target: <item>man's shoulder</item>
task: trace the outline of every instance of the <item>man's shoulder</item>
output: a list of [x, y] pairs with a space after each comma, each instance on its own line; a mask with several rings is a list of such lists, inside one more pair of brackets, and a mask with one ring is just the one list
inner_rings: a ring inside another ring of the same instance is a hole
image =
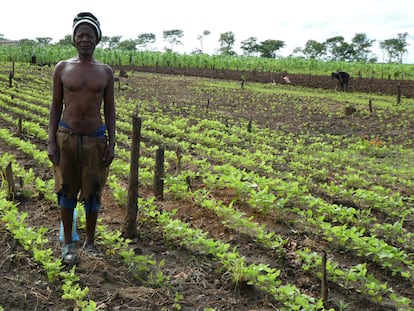
[[104, 68], [113, 70], [111, 69], [113, 68], [109, 65], [98, 60], [94, 60], [94, 62], [93, 63], [99, 66], [102, 66]]
[[107, 64], [97, 61], [97, 65], [101, 66], [101, 67], [106, 73], [111, 74], [113, 73], [113, 70], [111, 66]]
[[59, 61], [56, 65], [56, 67], [64, 67], [69, 64], [72, 63], [76, 62], [76, 58], [72, 58], [68, 59]]
[[96, 59], [93, 59], [91, 62], [92, 65], [101, 67], [102, 68], [111, 68], [111, 66]]

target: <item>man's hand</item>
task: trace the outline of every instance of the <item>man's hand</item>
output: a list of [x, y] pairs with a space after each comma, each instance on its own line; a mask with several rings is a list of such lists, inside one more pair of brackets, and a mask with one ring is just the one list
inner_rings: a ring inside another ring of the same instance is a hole
[[48, 145], [48, 156], [50, 160], [54, 165], [58, 165], [59, 164], [60, 156], [58, 147], [55, 141], [54, 143], [49, 142]]
[[105, 167], [109, 167], [112, 162], [114, 158], [114, 146], [112, 145], [108, 145], [105, 147], [104, 154], [102, 160], [104, 163]]

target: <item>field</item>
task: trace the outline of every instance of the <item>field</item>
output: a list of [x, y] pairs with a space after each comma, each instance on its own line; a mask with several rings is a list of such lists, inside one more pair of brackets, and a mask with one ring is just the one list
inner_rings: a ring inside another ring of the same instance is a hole
[[[323, 310], [377, 310], [414, 310], [414, 211], [413, 207], [414, 153], [414, 99], [404, 91], [399, 105], [393, 92], [397, 82], [371, 80], [364, 90], [354, 81], [351, 93], [336, 92], [325, 76], [323, 84], [308, 88], [298, 84], [307, 77], [294, 76], [292, 85], [255, 81], [250, 75], [242, 89], [239, 79], [231, 80], [222, 72], [219, 78], [135, 71], [125, 67], [126, 76], [116, 69], [117, 143], [116, 156], [105, 192], [96, 245], [106, 254], [103, 258], [91, 258], [81, 252], [81, 262], [72, 270], [59, 264], [59, 212], [52, 189], [53, 177], [46, 153], [48, 110], [51, 98], [52, 68], [16, 64], [14, 78], [9, 86], [10, 63], [1, 63], [0, 68], [0, 166], [2, 174], [0, 194], [0, 280], [0, 307], [9, 310]], [[138, 233], [137, 239], [125, 240], [121, 235], [126, 211], [133, 114], [142, 120], [139, 168]], [[155, 199], [153, 191], [155, 156], [160, 147], [164, 150], [165, 170], [163, 199]], [[7, 201], [6, 165], [12, 162], [16, 191], [14, 198]], [[83, 208], [79, 206], [79, 234], [84, 239]]]

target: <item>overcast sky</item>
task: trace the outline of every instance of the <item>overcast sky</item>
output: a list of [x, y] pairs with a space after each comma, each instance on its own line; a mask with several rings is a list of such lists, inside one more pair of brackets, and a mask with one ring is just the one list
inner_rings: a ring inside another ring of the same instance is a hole
[[327, 39], [336, 36], [343, 36], [348, 44], [356, 33], [365, 33], [369, 39], [375, 40], [372, 50], [376, 52], [379, 62], [384, 59], [379, 47], [379, 41], [398, 37], [398, 34], [407, 32], [408, 53], [403, 62], [414, 63], [414, 3], [410, 0], [343, 0], [339, 1], [327, 0], [288, 0], [284, 1], [270, 0], [209, 0], [205, 1], [189, 0], [106, 1], [100, 0], [75, 0], [62, 2], [54, 0], [8, 0], [1, 3], [0, 32], [5, 38], [13, 40], [24, 39], [34, 39], [38, 37], [51, 37], [54, 43], [72, 32], [72, 21], [76, 14], [82, 11], [90, 11], [100, 20], [103, 36], [122, 36], [121, 40], [132, 39], [143, 33], [154, 33], [156, 37], [156, 49], [161, 50], [168, 45], [162, 38], [163, 31], [177, 29], [182, 30], [185, 35], [182, 39], [183, 45], [175, 47], [175, 51], [190, 53], [201, 46], [197, 38], [206, 29], [212, 33], [203, 40], [204, 51], [210, 54], [215, 53], [219, 47], [220, 34], [229, 31], [233, 32], [236, 40], [234, 50], [241, 55], [240, 42], [251, 37], [257, 37], [259, 42], [269, 39], [282, 40], [287, 46], [279, 51], [280, 56], [289, 55], [295, 47], [304, 47], [308, 40], [315, 40], [322, 43]]

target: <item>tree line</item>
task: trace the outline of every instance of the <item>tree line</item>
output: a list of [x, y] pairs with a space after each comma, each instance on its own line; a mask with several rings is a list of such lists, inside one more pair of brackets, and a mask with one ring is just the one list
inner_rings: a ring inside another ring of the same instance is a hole
[[[299, 47], [295, 48], [290, 56], [327, 61], [366, 62], [374, 63], [378, 62], [378, 58], [372, 51], [373, 43], [377, 40], [369, 39], [365, 33], [356, 33], [350, 42], [346, 42], [343, 36], [335, 36], [327, 39], [323, 42], [319, 42], [315, 40], [308, 40], [303, 48]], [[157, 39], [155, 33], [141, 33], [134, 39], [121, 40], [122, 36], [112, 36], [114, 37], [103, 36], [101, 41], [98, 47], [111, 49], [134, 50], [151, 50]], [[270, 39], [258, 42], [257, 37], [249, 37], [241, 42], [240, 48], [242, 51], [243, 56], [254, 56], [268, 58], [276, 58], [280, 49], [286, 46], [285, 42], [281, 40]], [[395, 62], [402, 63], [403, 59], [407, 52], [407, 39], [408, 33], [397, 33], [397, 37], [384, 40], [379, 42], [379, 46], [389, 63]], [[238, 56], [234, 50], [235, 46], [235, 35], [231, 30], [220, 34], [218, 41], [219, 45], [218, 54], [223, 55]], [[167, 44], [163, 50], [167, 52], [173, 52], [175, 47], [183, 44], [182, 40], [184, 33], [181, 29], [164, 30], [162, 40]], [[52, 38], [48, 37], [37, 37], [36, 40], [25, 39], [20, 40], [20, 44], [42, 44], [46, 45], [51, 44]], [[211, 34], [210, 30], [205, 30], [196, 38], [200, 42], [200, 46], [190, 53], [192, 54], [203, 54], [203, 39]], [[72, 36], [68, 34], [54, 45], [72, 45]], [[7, 41], [1, 33], [0, 35], [0, 41]]]

